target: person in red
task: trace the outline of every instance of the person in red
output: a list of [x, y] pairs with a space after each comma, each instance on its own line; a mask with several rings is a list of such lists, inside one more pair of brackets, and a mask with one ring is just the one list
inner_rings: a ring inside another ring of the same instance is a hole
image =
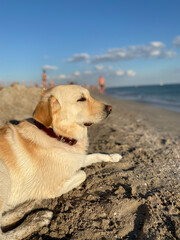
[[42, 86], [43, 88], [47, 88], [47, 81], [46, 72], [47, 71], [43, 70], [42, 77]]
[[101, 94], [104, 94], [105, 88], [105, 79], [101, 76], [100, 76], [98, 81], [99, 91]]

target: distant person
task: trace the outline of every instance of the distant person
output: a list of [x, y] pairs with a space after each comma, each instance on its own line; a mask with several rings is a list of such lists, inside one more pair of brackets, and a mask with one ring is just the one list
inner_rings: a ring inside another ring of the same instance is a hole
[[38, 88], [39, 87], [38, 83], [35, 83], [35, 87]]
[[9, 85], [12, 87], [17, 83], [13, 82]]
[[90, 86], [90, 90], [94, 91], [96, 88], [96, 86], [92, 85]]
[[47, 88], [47, 81], [46, 72], [47, 71], [43, 70], [42, 77], [42, 86], [43, 88]]
[[49, 84], [49, 88], [51, 88], [55, 86], [54, 80], [51, 80]]
[[30, 86], [31, 89], [33, 87], [33, 83], [31, 81]]
[[100, 75], [98, 82], [99, 92], [102, 94], [104, 94], [105, 88], [105, 79], [101, 76]]
[[0, 86], [0, 90], [3, 90], [4, 88], [4, 84], [1, 84]]
[[84, 88], [88, 89], [89, 87], [85, 82], [83, 85]]

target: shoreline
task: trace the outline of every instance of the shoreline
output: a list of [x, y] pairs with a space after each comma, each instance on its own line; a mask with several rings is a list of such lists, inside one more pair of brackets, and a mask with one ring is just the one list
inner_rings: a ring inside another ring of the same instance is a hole
[[93, 92], [92, 94], [95, 98], [104, 100], [108, 103], [110, 103], [113, 105], [117, 105], [125, 111], [129, 111], [138, 121], [146, 121], [149, 125], [157, 130], [160, 134], [164, 135], [168, 135], [174, 137], [179, 137], [180, 139], [180, 113], [170, 110], [162, 108], [158, 106], [152, 106], [145, 103], [133, 101], [134, 100], [123, 99], [109, 95], [106, 94], [102, 95]]
[[156, 107], [154, 108], [159, 108], [173, 112], [180, 113], [180, 109], [178, 108], [179, 109], [171, 107], [167, 107], [162, 104], [158, 103], [152, 103], [147, 101], [139, 100], [135, 100], [134, 98], [134, 100], [126, 98], [123, 98], [115, 96], [109, 95], [107, 93], [107, 96], [109, 96], [113, 98], [116, 98], [121, 100], [130, 101], [146, 105], [147, 106]]
[[139, 86], [119, 87], [113, 88], [115, 87], [109, 87], [107, 88], [105, 93], [110, 95], [113, 97], [117, 97], [126, 100], [131, 100], [137, 102], [143, 103], [148, 105], [158, 107], [169, 110], [177, 112], [180, 112], [180, 84], [166, 84], [162, 85], [157, 85]]

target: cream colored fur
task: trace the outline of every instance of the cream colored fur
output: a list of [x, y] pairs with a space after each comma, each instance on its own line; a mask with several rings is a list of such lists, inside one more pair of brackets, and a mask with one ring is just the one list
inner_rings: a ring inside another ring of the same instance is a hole
[[[86, 124], [92, 124], [97, 123], [106, 118], [110, 111], [111, 107], [93, 99], [87, 90], [79, 86], [70, 85], [57, 86], [49, 90], [45, 91], [41, 99], [34, 112], [34, 119], [48, 128], [53, 128], [54, 132], [58, 135], [76, 139], [77, 143], [71, 146], [56, 139], [48, 136], [45, 132], [37, 128], [33, 122], [24, 120], [17, 125], [8, 124], [0, 129], [0, 214], [4, 216], [0, 218], [0, 224], [4, 227], [17, 221], [22, 218], [24, 213], [17, 207], [24, 203], [28, 212], [35, 207], [36, 203], [32, 201], [58, 197], [78, 186], [86, 179], [86, 175], [82, 168], [96, 162], [105, 161], [118, 162], [122, 157], [118, 154], [96, 154], [86, 155], [88, 145], [87, 130]], [[26, 220], [18, 227], [10, 231], [0, 233], [0, 239], [13, 240], [21, 239], [27, 236], [31, 233], [44, 225], [48, 225], [52, 217], [52, 212], [47, 210], [33, 215], [32, 219], [36, 217], [36, 223]], [[14, 213], [14, 208], [17, 208], [17, 214]], [[7, 211], [7, 214], [2, 214]]]

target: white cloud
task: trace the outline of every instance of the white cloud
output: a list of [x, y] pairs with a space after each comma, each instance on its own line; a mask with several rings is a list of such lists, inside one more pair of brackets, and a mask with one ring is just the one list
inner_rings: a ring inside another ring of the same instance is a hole
[[150, 42], [150, 45], [153, 47], [162, 48], [160, 47], [165, 47], [165, 44], [161, 42], [157, 42], [159, 41], [155, 42]]
[[95, 68], [97, 70], [101, 70], [105, 67], [102, 65], [96, 65]]
[[127, 73], [128, 76], [136, 76], [136, 75], [135, 71], [131, 70], [128, 70]]
[[173, 45], [177, 47], [180, 47], [180, 36], [177, 36], [173, 41]]
[[88, 75], [92, 73], [92, 71], [90, 71], [86, 70], [88, 71], [83, 72]]
[[63, 74], [62, 74], [57, 77], [60, 79], [67, 79], [67, 75]]
[[[160, 42], [151, 42], [147, 45], [130, 46], [125, 48], [121, 48], [109, 49], [106, 54], [94, 56], [92, 59], [92, 63], [111, 62], [116, 62], [120, 61], [131, 60], [139, 58], [148, 58], [146, 59], [153, 58], [171, 58], [176, 56], [177, 55], [176, 52], [172, 51], [168, 51], [164, 49], [165, 45], [164, 43]], [[177, 40], [176, 43], [177, 45]]]
[[177, 53], [172, 51], [163, 51], [165, 52], [161, 53], [161, 57], [164, 58], [172, 58], [177, 56]]
[[123, 76], [124, 75], [124, 71], [122, 70], [118, 70], [115, 72], [117, 76]]
[[84, 61], [89, 59], [89, 55], [86, 53], [83, 53], [79, 54], [74, 54], [72, 58], [67, 59], [67, 62], [79, 62]]
[[108, 66], [104, 66], [103, 71], [102, 69], [101, 74], [95, 69], [91, 70], [87, 70], [80, 72], [81, 71], [77, 71], [73, 73], [68, 75], [64, 74], [62, 74], [58, 76], [51, 77], [58, 85], [61, 80], [61, 83], [67, 83], [68, 81], [72, 81], [78, 84], [84, 85], [83, 84], [85, 83], [89, 85], [97, 85], [98, 79], [99, 79], [99, 75], [102, 75], [106, 80], [107, 85], [111, 84], [113, 81], [115, 85], [118, 81], [122, 80], [122, 82], [131, 81], [135, 79], [136, 79], [136, 73], [134, 70], [130, 69], [131, 70], [115, 69], [108, 69]]
[[151, 57], [155, 56], [159, 56], [160, 55], [160, 51], [159, 50], [155, 50], [151, 52], [150, 51], [150, 56], [153, 56]]
[[117, 55], [118, 56], [124, 58], [127, 56], [127, 53], [123, 51], [120, 51], [116, 53]]
[[72, 74], [72, 75], [61, 74], [56, 76], [51, 76], [50, 79], [52, 79], [56, 81], [57, 80], [63, 80], [61, 81], [65, 80], [63, 81], [72, 80], [76, 77]]
[[45, 65], [43, 67], [44, 70], [57, 70], [59, 68], [57, 66]]
[[116, 58], [113, 57], [113, 54], [103, 54], [105, 55], [101, 55], [93, 57], [92, 62], [93, 63], [97, 63], [109, 61], [111, 62], [112, 61]]
[[78, 72], [74, 72], [74, 76], [78, 77], [79, 75], [80, 77], [80, 72], [76, 71]]

